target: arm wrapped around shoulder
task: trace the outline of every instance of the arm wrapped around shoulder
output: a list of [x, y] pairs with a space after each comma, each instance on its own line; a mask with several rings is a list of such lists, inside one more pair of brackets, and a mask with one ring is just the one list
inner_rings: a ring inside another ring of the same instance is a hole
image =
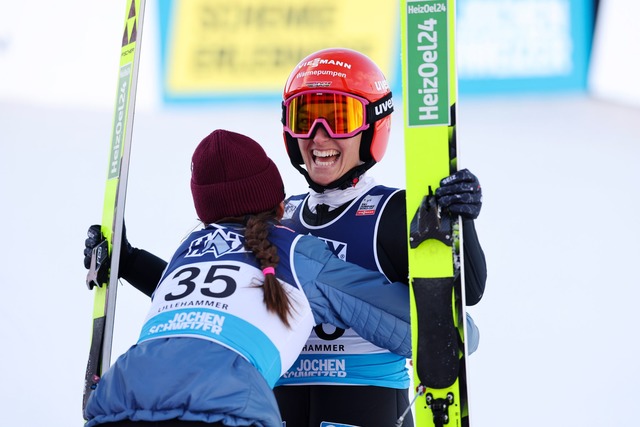
[[411, 332], [409, 306], [409, 290], [405, 284], [398, 282], [391, 283], [379, 272], [368, 270], [353, 264], [342, 261], [333, 255], [324, 242], [310, 236], [302, 236], [297, 242], [294, 253], [294, 268], [312, 308], [316, 323], [329, 323], [342, 328], [352, 328], [362, 337], [378, 346], [405, 357], [411, 357]]

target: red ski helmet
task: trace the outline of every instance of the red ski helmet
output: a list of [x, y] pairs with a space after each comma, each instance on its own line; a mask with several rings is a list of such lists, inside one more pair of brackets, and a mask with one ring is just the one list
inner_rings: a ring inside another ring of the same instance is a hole
[[[287, 152], [293, 165], [306, 177], [311, 187], [318, 191], [322, 191], [327, 188], [346, 188], [356, 182], [358, 177], [383, 157], [388, 143], [393, 105], [391, 91], [385, 76], [378, 66], [367, 56], [354, 50], [343, 48], [331, 48], [318, 51], [307, 56], [293, 69], [284, 88], [282, 108], [283, 135]], [[360, 147], [360, 159], [363, 163], [337, 181], [326, 186], [320, 186], [312, 182], [303, 166], [304, 162], [296, 138], [311, 138], [319, 125], [323, 125], [332, 138], [347, 138], [362, 132]], [[342, 109], [349, 108], [349, 113], [338, 119], [327, 117], [326, 110], [327, 103]], [[297, 108], [307, 102], [321, 104], [325, 107], [305, 109], [305, 114], [311, 115], [303, 122], [298, 119]]]

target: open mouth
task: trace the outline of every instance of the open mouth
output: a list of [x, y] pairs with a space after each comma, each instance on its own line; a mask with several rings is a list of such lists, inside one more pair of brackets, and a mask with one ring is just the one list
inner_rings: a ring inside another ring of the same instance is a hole
[[332, 164], [337, 161], [340, 156], [340, 152], [336, 150], [313, 150], [312, 154], [314, 162], [317, 165], [323, 166], [325, 165], [327, 166]]

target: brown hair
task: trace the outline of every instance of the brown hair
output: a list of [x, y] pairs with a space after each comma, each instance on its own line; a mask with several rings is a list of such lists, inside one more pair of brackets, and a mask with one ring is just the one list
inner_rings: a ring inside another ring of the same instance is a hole
[[[245, 245], [247, 249], [251, 250], [258, 260], [262, 269], [269, 267], [276, 268], [279, 261], [279, 256], [277, 252], [277, 248], [268, 240], [269, 231], [273, 224], [278, 222], [278, 211], [277, 208], [273, 210], [245, 217], [246, 224], [245, 235]], [[274, 274], [265, 274], [263, 284], [264, 302], [268, 310], [278, 315], [284, 324], [289, 328], [289, 322], [288, 318], [291, 313], [292, 307], [291, 302], [283, 286]]]

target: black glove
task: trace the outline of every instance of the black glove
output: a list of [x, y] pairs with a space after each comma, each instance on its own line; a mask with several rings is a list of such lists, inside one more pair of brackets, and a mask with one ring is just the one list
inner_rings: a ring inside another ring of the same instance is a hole
[[84, 265], [86, 269], [90, 268], [92, 253], [93, 248], [97, 247], [104, 239], [104, 237], [101, 232], [101, 225], [93, 225], [88, 228], [87, 234], [87, 239], [85, 240], [84, 257]]
[[439, 189], [437, 188], [435, 194], [437, 203], [443, 212], [453, 215], [459, 215], [464, 219], [468, 219], [472, 220], [477, 218], [480, 212], [482, 204], [482, 192], [480, 184], [476, 176], [466, 169], [462, 169], [452, 175], [441, 180]]
[[[105, 239], [101, 231], [101, 225], [91, 225], [87, 232], [87, 239], [85, 240], [84, 261], [85, 268], [89, 269], [91, 262], [92, 252], [94, 248], [101, 244]], [[121, 241], [120, 262], [121, 266], [126, 261], [127, 257], [133, 253], [133, 249], [126, 237], [126, 228], [123, 221], [122, 242]], [[108, 257], [104, 262], [105, 264], [109, 264]]]

